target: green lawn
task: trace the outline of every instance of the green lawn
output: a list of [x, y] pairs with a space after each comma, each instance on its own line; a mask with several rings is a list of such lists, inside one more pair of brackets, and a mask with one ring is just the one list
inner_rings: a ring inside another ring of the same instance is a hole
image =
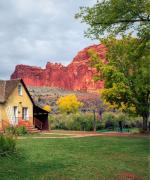
[[149, 150], [148, 144], [149, 142], [148, 137], [86, 137], [82, 138], [60, 139], [32, 139], [30, 138], [22, 140], [17, 140], [17, 148], [18, 154], [10, 158], [0, 158], [0, 180], [81, 180], [117, 180], [117, 175], [121, 173], [128, 172], [133, 173], [142, 178], [142, 180], [148, 180], [148, 158]]

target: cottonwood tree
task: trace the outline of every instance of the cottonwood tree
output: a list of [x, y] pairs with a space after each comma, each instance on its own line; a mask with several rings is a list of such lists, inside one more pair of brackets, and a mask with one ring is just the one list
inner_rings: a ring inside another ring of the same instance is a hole
[[85, 34], [87, 37], [99, 39], [100, 38], [104, 35], [108, 36], [108, 35], [125, 33], [129, 32], [135, 34], [137, 32], [138, 36], [149, 35], [150, 25], [150, 0], [103, 0], [102, 2], [98, 0], [96, 4], [92, 7], [81, 7], [79, 13], [78, 13], [74, 16], [81, 19], [81, 22], [85, 23], [89, 25], [89, 27]]
[[[110, 103], [113, 107], [122, 111], [135, 113], [143, 117], [143, 126], [145, 131], [147, 128], [147, 122], [149, 115], [149, 110], [150, 80], [150, 76], [149, 69], [150, 59], [147, 59], [147, 56], [145, 56], [149, 50], [149, 46], [142, 46], [139, 39], [129, 36], [125, 36], [120, 40], [113, 37], [103, 40], [102, 43], [106, 45], [109, 50], [107, 54], [108, 63], [101, 61], [98, 56], [95, 60], [95, 52], [90, 52], [91, 59], [93, 64], [97, 69], [98, 73], [99, 71], [98, 77], [104, 79], [105, 83], [105, 88], [101, 92], [102, 97], [105, 101]], [[136, 53], [139, 52], [139, 54]]]
[[75, 113], [80, 109], [78, 108], [82, 107], [83, 103], [79, 101], [78, 101], [77, 97], [73, 94], [68, 95], [60, 97], [57, 101], [57, 103], [59, 110], [63, 113]]
[[[89, 25], [89, 27], [85, 36], [98, 39], [106, 37], [100, 41], [108, 48], [107, 57], [108, 63], [103, 63], [96, 54], [91, 54], [94, 64], [98, 72], [102, 72], [98, 76], [103, 78], [105, 81], [105, 88], [101, 95], [111, 104], [115, 103], [119, 109], [122, 105], [128, 109], [135, 109], [134, 111], [139, 115], [143, 117], [143, 129], [147, 131], [147, 124], [149, 113], [149, 108], [150, 82], [149, 71], [150, 55], [149, 51], [150, 45], [150, 0], [106, 0], [104, 1], [99, 1], [92, 7], [82, 7], [79, 12], [76, 16], [76, 18], [81, 18], [81, 20]], [[116, 35], [118, 39], [116, 39]], [[133, 38], [133, 36], [137, 38]]]

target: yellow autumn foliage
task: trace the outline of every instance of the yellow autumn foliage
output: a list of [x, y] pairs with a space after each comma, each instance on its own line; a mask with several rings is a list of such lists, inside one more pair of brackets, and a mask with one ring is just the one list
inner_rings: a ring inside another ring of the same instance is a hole
[[58, 99], [57, 102], [58, 107], [61, 112], [70, 113], [75, 113], [80, 109], [78, 108], [82, 107], [83, 103], [79, 101], [78, 100], [76, 96], [77, 95], [71, 94], [69, 95], [63, 96]]
[[51, 112], [51, 107], [49, 105], [45, 105], [42, 109], [48, 112]]
[[[124, 112], [128, 110], [129, 111], [135, 113], [136, 111], [136, 109], [134, 105], [130, 104], [130, 106], [127, 105], [129, 104], [125, 104], [124, 102], [119, 102], [119, 104], [115, 103], [115, 101], [110, 103], [110, 102], [107, 101], [106, 98], [108, 94], [111, 94], [112, 96], [117, 96], [117, 98], [119, 99], [119, 95], [115, 94], [116, 93], [114, 89], [115, 88], [109, 89], [104, 89], [106, 88], [102, 89], [101, 88], [100, 93], [101, 99], [103, 100], [103, 104], [108, 108], [105, 109], [109, 110], [112, 109], [116, 109], [122, 112]], [[116, 89], [116, 86], [115, 87]]]

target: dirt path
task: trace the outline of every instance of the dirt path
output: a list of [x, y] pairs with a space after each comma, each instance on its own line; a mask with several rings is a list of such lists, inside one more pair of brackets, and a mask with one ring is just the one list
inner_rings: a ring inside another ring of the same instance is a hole
[[[36, 139], [59, 139], [74, 138], [91, 137], [103, 136], [107, 137], [105, 136], [112, 137], [144, 137], [148, 135], [135, 134], [127, 133], [113, 132], [99, 133], [83, 132], [79, 132], [69, 131], [69, 133], [66, 132], [68, 131], [62, 131], [58, 132], [54, 131], [53, 132], [49, 131], [51, 132], [44, 132], [40, 133], [39, 137], [37, 133], [37, 136], [33, 135], [35, 136], [23, 137], [18, 137], [18, 139], [25, 139], [29, 138]], [[42, 135], [44, 136], [41, 136]], [[52, 135], [54, 136], [51, 136]]]

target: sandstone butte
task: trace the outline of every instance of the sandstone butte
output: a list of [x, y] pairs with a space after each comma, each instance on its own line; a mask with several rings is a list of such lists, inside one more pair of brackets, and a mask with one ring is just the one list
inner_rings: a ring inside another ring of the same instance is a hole
[[106, 49], [104, 45], [100, 44], [96, 45], [93, 45], [86, 48], [79, 52], [68, 66], [64, 66], [61, 64], [48, 62], [45, 68], [44, 69], [37, 67], [25, 65], [17, 65], [15, 69], [15, 70], [11, 76], [11, 79], [19, 78], [23, 79], [27, 86], [43, 86], [54, 87], [63, 89], [68, 90], [77, 90], [81, 91], [94, 92], [98, 90], [99, 89], [103, 88], [104, 84], [104, 82], [99, 80], [100, 81], [94, 82], [93, 77], [96, 73], [96, 69], [90, 67], [90, 59], [88, 51], [92, 49], [92, 50], [96, 51], [102, 60], [106, 61], [105, 57], [106, 55]]

